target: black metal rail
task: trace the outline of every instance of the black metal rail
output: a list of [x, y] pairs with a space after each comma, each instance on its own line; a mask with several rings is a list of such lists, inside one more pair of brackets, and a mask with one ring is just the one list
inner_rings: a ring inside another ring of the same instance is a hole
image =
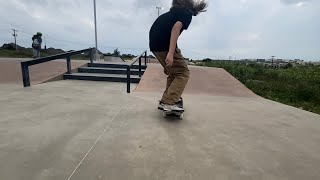
[[71, 74], [71, 56], [79, 54], [86, 52], [89, 52], [90, 56], [90, 60], [92, 64], [93, 62], [93, 56], [92, 56], [95, 49], [96, 48], [90, 48], [86, 49], [77, 51], [55, 55], [33, 60], [22, 62], [21, 61], [21, 66], [23, 82], [24, 87], [28, 87], [30, 86], [29, 67], [30, 66], [47, 62], [59, 59], [66, 58], [67, 64], [67, 73], [70, 74]]
[[142, 70], [141, 65], [142, 57], [143, 57], [145, 61], [145, 65], [147, 65], [147, 51], [145, 51], [139, 56], [135, 57], [132, 61], [132, 63], [127, 65], [127, 93], [130, 93], [131, 91], [131, 86], [130, 88], [131, 82], [131, 76], [130, 78], [131, 72], [131, 68], [139, 59], [139, 77], [141, 77], [141, 68]]

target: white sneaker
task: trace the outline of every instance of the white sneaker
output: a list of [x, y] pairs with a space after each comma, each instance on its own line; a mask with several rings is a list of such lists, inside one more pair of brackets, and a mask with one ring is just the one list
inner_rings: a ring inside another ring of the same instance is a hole
[[166, 111], [177, 111], [181, 112], [182, 111], [183, 113], [184, 109], [180, 107], [175, 104], [176, 105], [172, 105], [164, 104], [163, 106], [163, 110]]
[[159, 102], [158, 109], [161, 110], [165, 110], [163, 109], [164, 107], [164, 103], [160, 101]]

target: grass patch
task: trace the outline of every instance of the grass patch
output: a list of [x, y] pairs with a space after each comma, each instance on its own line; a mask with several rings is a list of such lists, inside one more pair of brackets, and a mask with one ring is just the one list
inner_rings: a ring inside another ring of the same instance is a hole
[[[26, 49], [21, 51], [9, 50], [4, 49], [0, 49], [0, 57], [9, 58], [28, 58], [32, 59], [33, 58], [33, 54], [32, 49]], [[79, 55], [75, 55], [71, 57], [71, 59], [80, 60], [88, 60], [91, 58], [87, 55], [88, 56], [80, 54]], [[41, 57], [46, 57], [55, 55], [57, 54], [47, 53], [46, 50], [41, 50]]]
[[0, 57], [11, 58], [32, 58], [32, 50], [17, 51], [13, 50], [0, 49]]
[[292, 106], [315, 113], [320, 114], [320, 66], [315, 66], [299, 67], [284, 69], [269, 69], [265, 68], [260, 65], [251, 65], [247, 66], [243, 64], [238, 63], [220, 62], [205, 62], [203, 66], [224, 68], [227, 71], [255, 93], [260, 96], [275, 101]]

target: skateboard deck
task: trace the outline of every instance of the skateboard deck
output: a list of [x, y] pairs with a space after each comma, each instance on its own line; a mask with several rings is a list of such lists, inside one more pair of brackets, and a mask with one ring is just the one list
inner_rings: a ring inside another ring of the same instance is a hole
[[163, 113], [163, 117], [166, 118], [171, 118], [169, 117], [173, 118], [176, 118], [183, 119], [183, 112], [173, 112], [175, 111], [168, 112], [164, 111]]
[[[169, 117], [173, 118], [176, 118], [183, 119], [183, 115], [184, 111], [167, 111], [163, 110], [163, 117], [166, 118], [171, 118]], [[179, 106], [183, 108], [183, 100], [179, 102], [178, 105]]]

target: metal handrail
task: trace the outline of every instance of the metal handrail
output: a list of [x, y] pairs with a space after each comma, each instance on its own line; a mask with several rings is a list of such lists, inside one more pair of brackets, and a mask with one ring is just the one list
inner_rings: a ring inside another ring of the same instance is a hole
[[[142, 54], [132, 59], [132, 63], [128, 65], [130, 65], [131, 66], [135, 64], [144, 54], [146, 59], [146, 55], [147, 51], [144, 51]], [[145, 64], [146, 66], [146, 63]]]
[[96, 48], [89, 48], [87, 49], [76, 51], [60, 54], [46, 57], [38, 59], [27, 61], [21, 62], [21, 66], [23, 82], [24, 87], [26, 87], [30, 86], [29, 67], [30, 66], [47, 62], [63, 58], [66, 58], [67, 62], [67, 73], [70, 74], [71, 74], [71, 56], [79, 54], [86, 52], [90, 52], [90, 59], [91, 63], [93, 62], [92, 53], [92, 51]]
[[145, 63], [146, 66], [147, 64], [147, 51], [144, 51], [142, 54], [136, 57], [132, 60], [133, 62], [127, 65], [127, 93], [130, 93], [131, 89], [130, 91], [131, 87], [130, 89], [131, 81], [131, 68], [139, 59], [139, 76], [141, 79], [141, 59], [144, 55]]

